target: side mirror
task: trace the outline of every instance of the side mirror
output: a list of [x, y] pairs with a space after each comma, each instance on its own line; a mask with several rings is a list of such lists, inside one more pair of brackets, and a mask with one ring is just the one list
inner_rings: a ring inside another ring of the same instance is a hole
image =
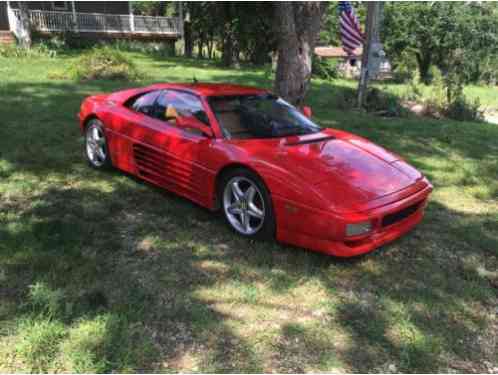
[[213, 138], [214, 134], [211, 128], [193, 116], [186, 117], [176, 117], [176, 125], [181, 128], [193, 130], [196, 132], [201, 134], [209, 138]]
[[304, 106], [302, 109], [302, 111], [303, 115], [307, 117], [307, 118], [311, 118], [312, 116], [312, 112], [311, 107], [308, 106]]

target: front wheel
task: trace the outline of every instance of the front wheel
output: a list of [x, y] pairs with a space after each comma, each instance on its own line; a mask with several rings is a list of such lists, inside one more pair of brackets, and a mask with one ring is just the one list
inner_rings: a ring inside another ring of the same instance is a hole
[[246, 169], [237, 169], [227, 174], [223, 180], [221, 196], [222, 207], [225, 218], [231, 228], [240, 234], [247, 237], [264, 238], [270, 238], [274, 236], [275, 230], [275, 222], [270, 194], [264, 184], [258, 176]]
[[97, 169], [111, 168], [111, 162], [107, 142], [102, 122], [97, 119], [91, 119], [87, 126], [85, 133], [85, 153], [90, 166]]

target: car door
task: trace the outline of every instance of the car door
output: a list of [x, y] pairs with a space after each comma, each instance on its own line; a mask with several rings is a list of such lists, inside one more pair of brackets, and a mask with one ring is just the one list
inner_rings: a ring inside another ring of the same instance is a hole
[[138, 172], [133, 157], [133, 145], [135, 141], [146, 138], [145, 133], [149, 131], [146, 125], [148, 117], [152, 115], [155, 103], [161, 92], [159, 89], [154, 91], [145, 93], [134, 99], [130, 105], [112, 107], [112, 112], [106, 121], [107, 126], [106, 131], [113, 165], [117, 168], [133, 174], [138, 174]]
[[210, 125], [202, 103], [196, 95], [186, 92], [174, 90], [162, 90], [158, 96], [151, 112], [137, 111], [130, 127], [130, 135], [133, 140], [132, 150], [134, 163], [137, 171], [140, 176], [152, 182], [156, 183], [202, 204], [206, 204], [208, 197], [208, 191], [204, 189], [207, 179], [212, 178], [213, 172], [207, 169], [202, 162], [201, 155], [205, 155], [210, 147], [211, 139], [202, 133], [177, 126], [176, 122], [179, 117], [185, 117], [194, 116], [205, 124]]

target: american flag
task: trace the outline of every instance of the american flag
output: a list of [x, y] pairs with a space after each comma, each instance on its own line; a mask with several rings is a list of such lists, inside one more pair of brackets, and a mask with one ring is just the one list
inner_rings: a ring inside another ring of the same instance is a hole
[[356, 48], [363, 44], [364, 40], [364, 36], [361, 30], [358, 19], [351, 4], [347, 1], [339, 1], [340, 23], [340, 30], [343, 49], [349, 56], [354, 55], [353, 52]]

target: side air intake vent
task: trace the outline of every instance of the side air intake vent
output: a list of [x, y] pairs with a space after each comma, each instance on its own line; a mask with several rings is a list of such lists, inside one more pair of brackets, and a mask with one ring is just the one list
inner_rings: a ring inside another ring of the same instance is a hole
[[158, 181], [162, 180], [165, 176], [166, 167], [166, 163], [164, 155], [153, 149], [139, 144], [134, 144], [133, 147], [134, 157], [140, 174], [147, 177]]

